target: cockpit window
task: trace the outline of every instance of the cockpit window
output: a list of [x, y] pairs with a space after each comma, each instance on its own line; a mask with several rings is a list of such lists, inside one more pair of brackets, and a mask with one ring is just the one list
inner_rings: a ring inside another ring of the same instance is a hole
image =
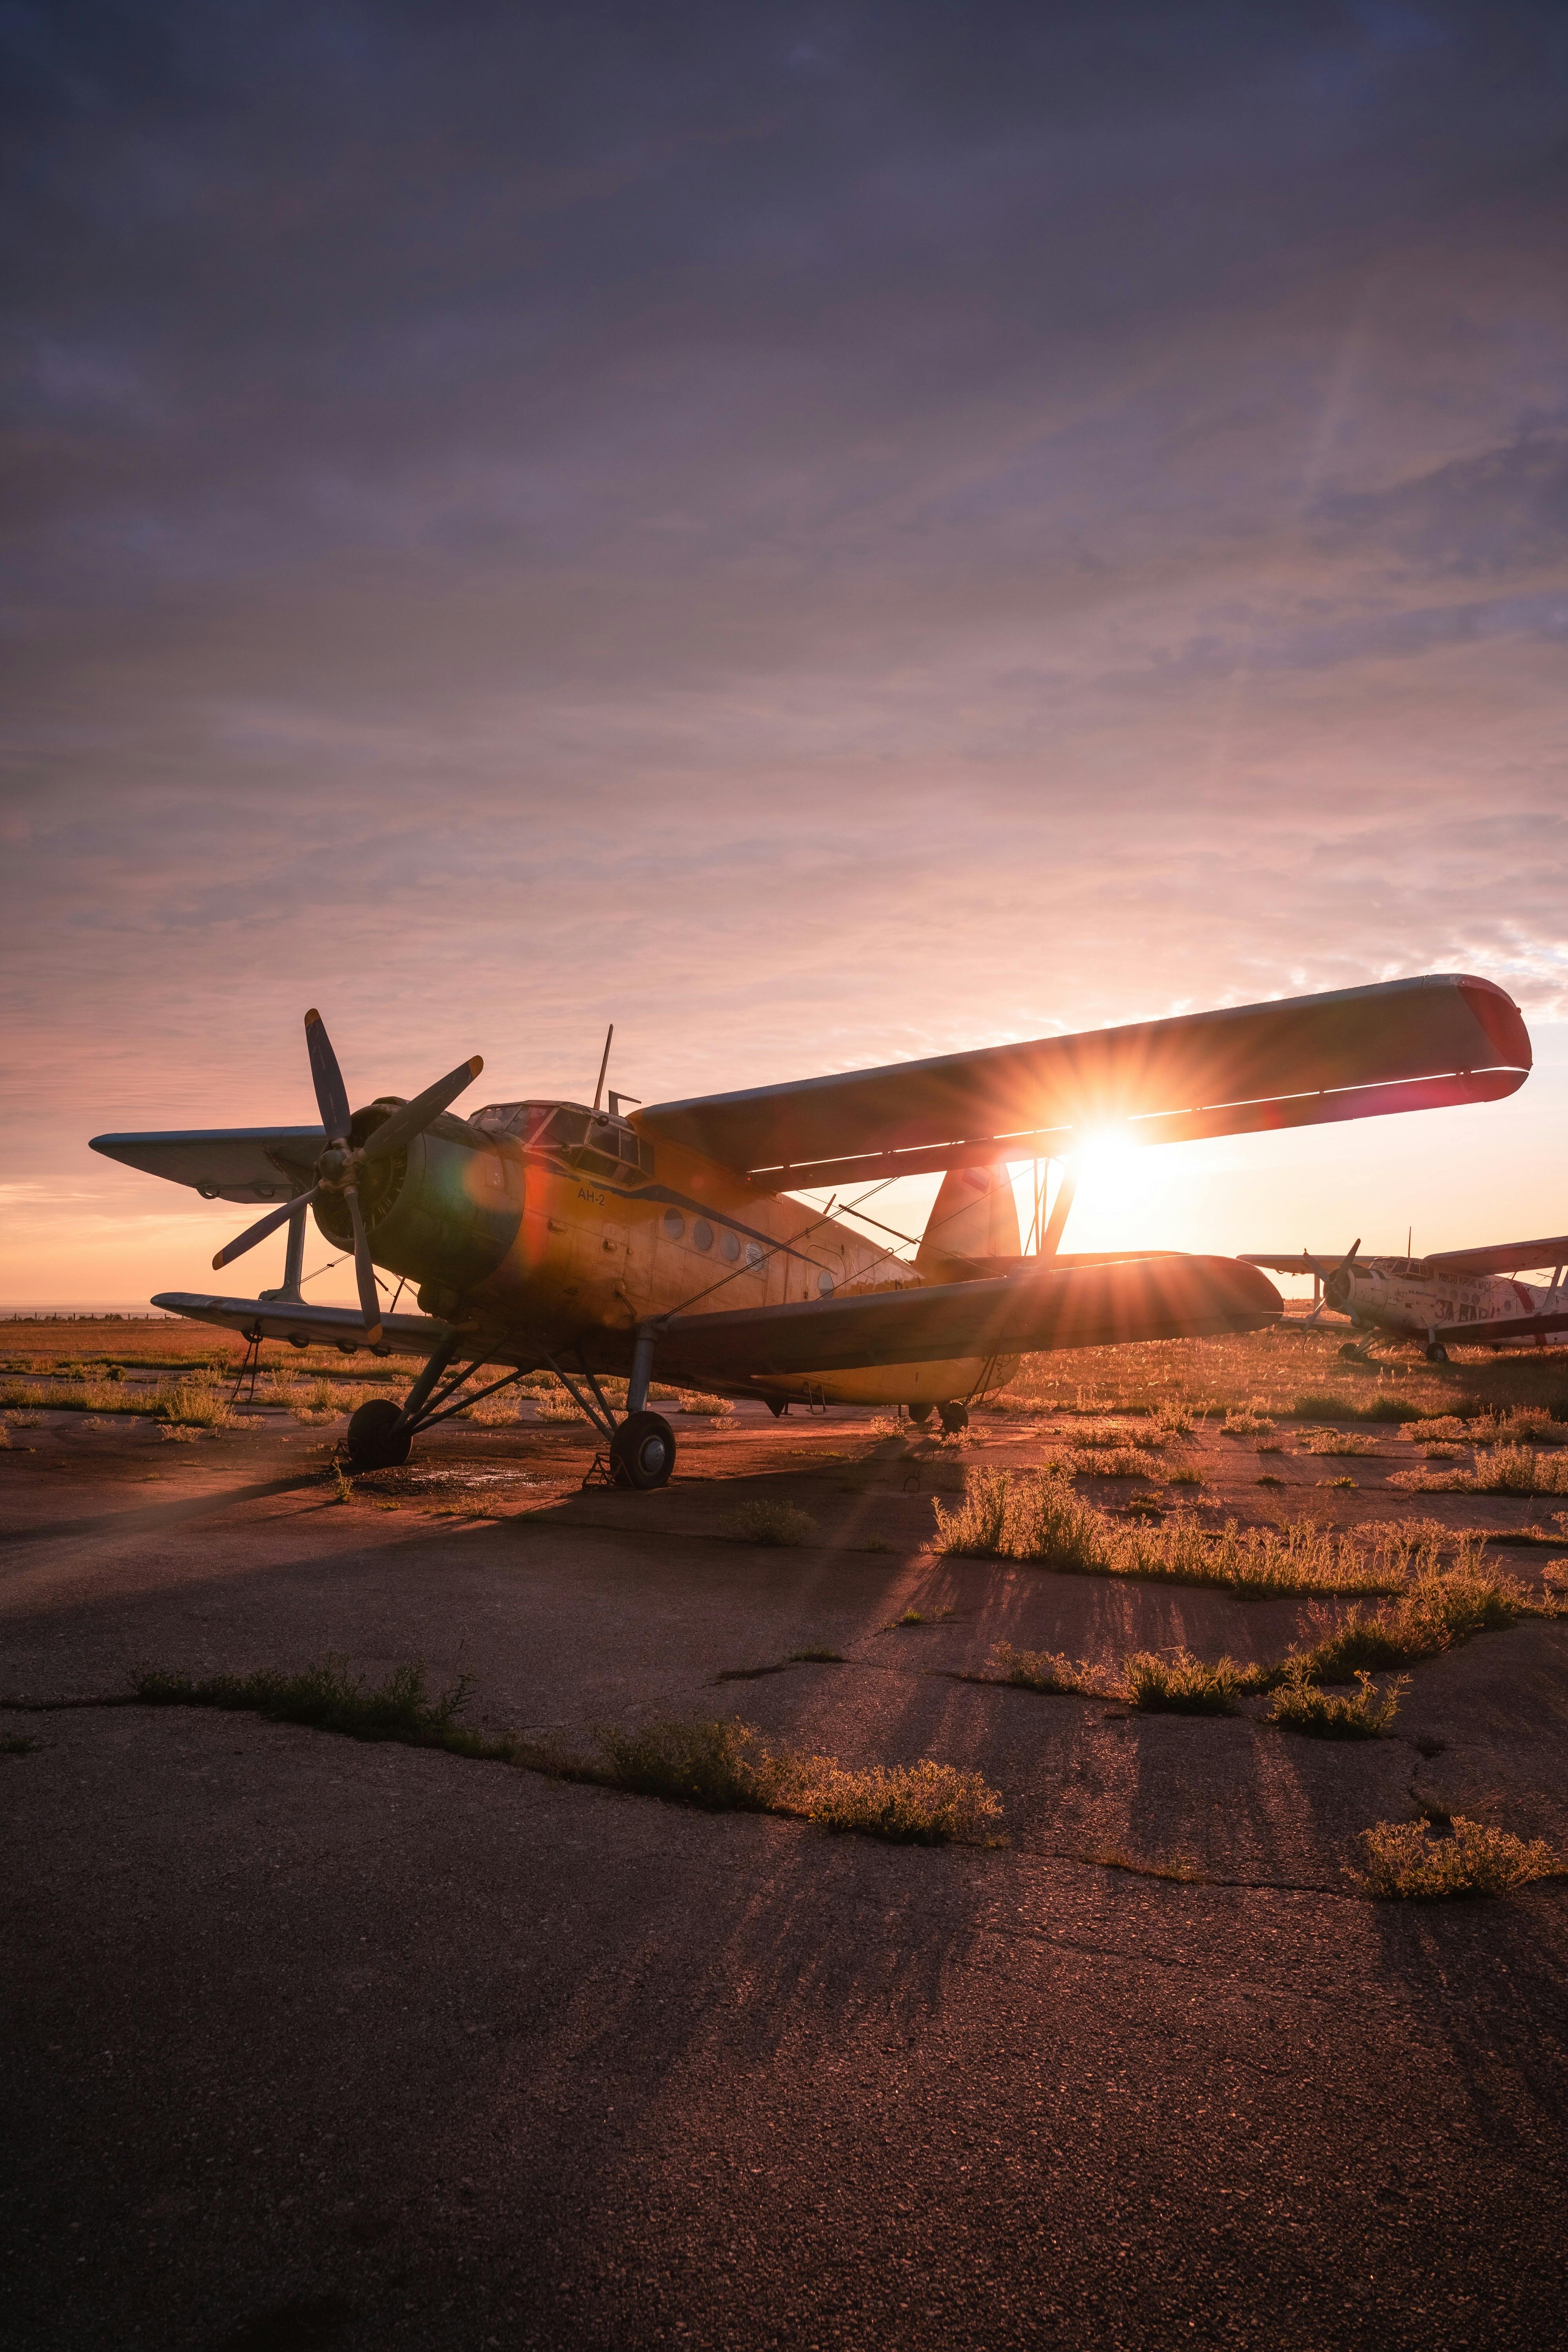
[[637, 1181], [653, 1176], [654, 1148], [622, 1119], [568, 1104], [527, 1102], [519, 1104], [489, 1106], [475, 1115], [471, 1123], [489, 1133], [511, 1136], [528, 1148], [560, 1154], [574, 1167], [606, 1181]]

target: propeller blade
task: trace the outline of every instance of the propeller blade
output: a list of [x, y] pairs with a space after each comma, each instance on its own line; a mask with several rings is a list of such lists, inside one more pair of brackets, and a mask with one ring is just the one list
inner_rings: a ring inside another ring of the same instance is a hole
[[475, 1055], [396, 1110], [372, 1131], [363, 1149], [363, 1157], [370, 1161], [389, 1156], [421, 1132], [471, 1083], [483, 1068], [482, 1057]]
[[362, 1313], [365, 1320], [368, 1343], [374, 1346], [382, 1339], [381, 1305], [357, 1192], [353, 1187], [346, 1187], [344, 1196], [348, 1203], [353, 1225], [356, 1277]]
[[212, 1261], [214, 1270], [217, 1270], [247, 1252], [264, 1239], [299, 1211], [308, 1207], [315, 1199], [320, 1187], [312, 1187], [310, 1192], [292, 1199], [269, 1213], [244, 1233], [219, 1250]]
[[347, 1141], [350, 1133], [351, 1113], [346, 1089], [336, 1056], [318, 1010], [312, 1008], [304, 1015], [307, 1044], [318, 1106], [329, 1143]]

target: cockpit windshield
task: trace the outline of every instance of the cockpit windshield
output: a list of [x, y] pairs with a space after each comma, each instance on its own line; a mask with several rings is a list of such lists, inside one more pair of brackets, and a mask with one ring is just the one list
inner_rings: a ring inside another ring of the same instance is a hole
[[487, 1133], [511, 1137], [528, 1149], [561, 1155], [574, 1167], [608, 1181], [642, 1180], [654, 1173], [654, 1148], [623, 1118], [569, 1104], [532, 1101], [489, 1106], [473, 1115], [471, 1123]]

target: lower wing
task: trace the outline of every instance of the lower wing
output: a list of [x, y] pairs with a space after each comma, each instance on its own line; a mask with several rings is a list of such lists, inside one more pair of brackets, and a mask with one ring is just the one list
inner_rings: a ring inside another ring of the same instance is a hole
[[759, 1375], [852, 1370], [887, 1364], [975, 1359], [1151, 1339], [1246, 1331], [1270, 1324], [1283, 1312], [1279, 1295], [1260, 1272], [1232, 1259], [1196, 1256], [1148, 1259], [753, 1309], [673, 1316], [656, 1327], [659, 1377], [742, 1380]]
[[[365, 1347], [365, 1324], [360, 1309], [272, 1300], [257, 1300], [203, 1294], [171, 1293], [155, 1296], [150, 1304], [169, 1313], [236, 1330], [245, 1337], [288, 1340], [299, 1345], [335, 1345], [346, 1350]], [[381, 1340], [374, 1352], [427, 1356], [451, 1335], [448, 1325], [425, 1315], [384, 1315]]]

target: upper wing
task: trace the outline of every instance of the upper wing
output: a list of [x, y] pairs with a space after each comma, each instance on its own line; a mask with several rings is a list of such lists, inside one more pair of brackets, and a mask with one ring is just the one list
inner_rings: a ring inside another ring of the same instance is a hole
[[[156, 1295], [150, 1303], [164, 1311], [233, 1329], [248, 1338], [254, 1336], [312, 1345], [335, 1344], [347, 1349], [365, 1346], [365, 1323], [359, 1309], [271, 1300], [247, 1299], [214, 1295], [172, 1293]], [[375, 1351], [427, 1356], [450, 1335], [450, 1327], [437, 1319], [421, 1315], [384, 1315], [382, 1318], [382, 1339]]]
[[[1237, 1254], [1242, 1262], [1268, 1271], [1294, 1274], [1322, 1274], [1323, 1265], [1304, 1252], [1280, 1255], [1270, 1255], [1259, 1254]], [[1327, 1261], [1331, 1267], [1338, 1264], [1338, 1259], [1331, 1256]]]
[[320, 1125], [285, 1128], [135, 1132], [100, 1135], [90, 1139], [90, 1148], [128, 1165], [196, 1189], [205, 1198], [247, 1203], [286, 1199], [309, 1188], [314, 1166], [326, 1142], [324, 1129]]
[[969, 1359], [1256, 1328], [1278, 1318], [1283, 1305], [1272, 1285], [1254, 1269], [1220, 1257], [1167, 1257], [719, 1313], [675, 1315], [658, 1325], [658, 1359], [661, 1377], [740, 1380], [773, 1373], [826, 1372], [879, 1365]]
[[1493, 982], [1460, 975], [1435, 975], [1032, 1042], [654, 1106], [636, 1115], [638, 1128], [693, 1147], [731, 1167], [794, 1189], [875, 1176], [1060, 1153], [1082, 1129], [1131, 1120], [1136, 1139], [1180, 1140], [1501, 1097], [1521, 1086], [1531, 1065], [1531, 1045], [1519, 1009]]
[[1424, 1261], [1427, 1265], [1457, 1273], [1479, 1275], [1502, 1274], [1568, 1265], [1568, 1236], [1557, 1236], [1513, 1244], [1499, 1244], [1475, 1249], [1427, 1255]]

